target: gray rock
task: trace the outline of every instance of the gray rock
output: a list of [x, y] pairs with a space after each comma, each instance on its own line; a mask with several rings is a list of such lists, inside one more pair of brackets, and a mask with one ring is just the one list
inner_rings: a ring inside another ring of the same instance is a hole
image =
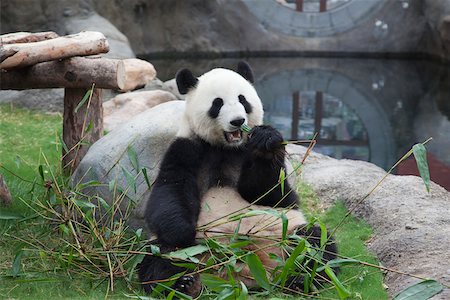
[[[113, 181], [124, 191], [127, 197], [122, 201], [121, 206], [122, 211], [126, 211], [129, 201], [136, 202], [136, 206], [129, 220], [132, 227], [145, 229], [144, 209], [149, 190], [141, 170], [144, 167], [147, 171], [148, 177], [151, 183], [156, 177], [161, 159], [170, 143], [174, 138], [178, 128], [177, 124], [181, 117], [184, 109], [184, 101], [170, 101], [143, 112], [105, 136], [92, 145], [73, 175], [73, 184], [95, 180], [107, 184]], [[97, 193], [108, 202], [113, 203], [115, 193], [111, 193], [107, 185], [95, 188], [88, 188], [84, 191], [90, 194]], [[137, 154], [139, 165], [139, 171], [134, 168], [127, 151], [130, 146]], [[129, 172], [136, 177], [136, 191], [127, 181], [124, 172]]]

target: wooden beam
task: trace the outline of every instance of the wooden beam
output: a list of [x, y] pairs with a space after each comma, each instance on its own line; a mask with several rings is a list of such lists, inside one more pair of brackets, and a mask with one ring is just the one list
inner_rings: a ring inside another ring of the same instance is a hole
[[30, 43], [19, 43], [2, 45], [7, 52], [10, 48], [17, 52], [0, 63], [0, 69], [8, 69], [28, 66], [43, 62], [62, 59], [77, 56], [85, 56], [109, 52], [109, 45], [104, 35], [99, 32], [85, 31], [77, 34], [69, 35], [48, 40], [46, 40]]
[[94, 82], [98, 89], [99, 88], [127, 91], [141, 87], [152, 80], [156, 77], [156, 71], [152, 64], [139, 59], [127, 59], [121, 60], [96, 57], [75, 57], [59, 61], [43, 62], [30, 67], [12, 70], [4, 70], [0, 71], [0, 90], [11, 89], [18, 90], [40, 88], [90, 88]]
[[62, 165], [64, 170], [69, 174], [73, 173], [81, 160], [87, 152], [91, 144], [98, 140], [103, 134], [103, 112], [101, 94], [101, 89], [94, 88], [91, 97], [87, 99], [83, 105], [76, 109], [78, 105], [86, 94], [89, 89], [75, 89], [69, 88], [65, 89], [64, 102], [63, 129], [63, 138], [64, 144], [63, 148]]
[[0, 35], [0, 44], [4, 44], [23, 43], [28, 43], [37, 42], [45, 40], [52, 39], [59, 37], [60, 36], [56, 33], [51, 31], [47, 32], [39, 32], [35, 33], [27, 32], [18, 32]]

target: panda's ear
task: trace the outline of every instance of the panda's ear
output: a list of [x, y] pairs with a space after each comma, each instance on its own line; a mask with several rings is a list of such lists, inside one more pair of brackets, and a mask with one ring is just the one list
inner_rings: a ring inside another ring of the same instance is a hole
[[198, 78], [194, 76], [190, 70], [186, 69], [182, 69], [177, 72], [176, 77], [176, 81], [178, 89], [181, 95], [182, 94], [187, 94], [190, 89], [195, 87], [196, 86], [198, 82]]
[[238, 64], [237, 69], [237, 73], [238, 73], [251, 83], [254, 83], [254, 77], [253, 72], [250, 66], [247, 62], [243, 61], [240, 61]]

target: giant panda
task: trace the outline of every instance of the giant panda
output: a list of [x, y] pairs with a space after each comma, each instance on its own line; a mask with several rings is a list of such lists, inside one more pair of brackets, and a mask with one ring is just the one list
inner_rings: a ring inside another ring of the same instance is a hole
[[[242, 212], [272, 208], [284, 210], [288, 220], [288, 232], [306, 236], [311, 245], [319, 246], [321, 232], [319, 227], [306, 228], [307, 221], [298, 207], [298, 197], [286, 180], [283, 191], [279, 183], [280, 170], [285, 170], [285, 152], [282, 135], [271, 126], [263, 125], [263, 110], [262, 103], [253, 85], [254, 79], [253, 73], [249, 65], [243, 61], [238, 64], [236, 72], [221, 68], [214, 69], [197, 78], [189, 69], [179, 70], [176, 76], [176, 82], [180, 93], [186, 95], [186, 105], [177, 136], [166, 152], [161, 164], [159, 173], [153, 185], [145, 213], [149, 228], [156, 237], [153, 243], [159, 246], [161, 254], [195, 245], [197, 239], [212, 237], [234, 232], [238, 228], [240, 234], [261, 237], [259, 247], [264, 243], [264, 237], [273, 236], [280, 237], [282, 233], [282, 225], [280, 220], [266, 215], [257, 215], [242, 219], [238, 226], [237, 222], [220, 222], [221, 218], [229, 216], [232, 212]], [[161, 257], [147, 255], [139, 266], [139, 277], [145, 291], [150, 293], [158, 281], [167, 279], [186, 270]], [[179, 278], [172, 287], [181, 292], [194, 297], [201, 292], [201, 284], [198, 276], [186, 275]], [[274, 253], [282, 257], [283, 253], [278, 247], [255, 251], [266, 267], [276, 267], [276, 262], [269, 258], [269, 253]], [[332, 243], [325, 247], [323, 259], [327, 261], [335, 258], [336, 246]], [[248, 269], [243, 268], [239, 278], [249, 287], [255, 286]], [[303, 289], [301, 281], [291, 277], [291, 288]], [[252, 129], [248, 134], [240, 129], [243, 123]]]

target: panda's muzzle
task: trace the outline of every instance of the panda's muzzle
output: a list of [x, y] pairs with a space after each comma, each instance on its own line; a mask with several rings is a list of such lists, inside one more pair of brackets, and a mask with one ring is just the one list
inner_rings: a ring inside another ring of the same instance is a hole
[[224, 132], [224, 135], [227, 142], [231, 144], [235, 143], [239, 143], [242, 139], [242, 131], [238, 129], [238, 130], [231, 132]]

